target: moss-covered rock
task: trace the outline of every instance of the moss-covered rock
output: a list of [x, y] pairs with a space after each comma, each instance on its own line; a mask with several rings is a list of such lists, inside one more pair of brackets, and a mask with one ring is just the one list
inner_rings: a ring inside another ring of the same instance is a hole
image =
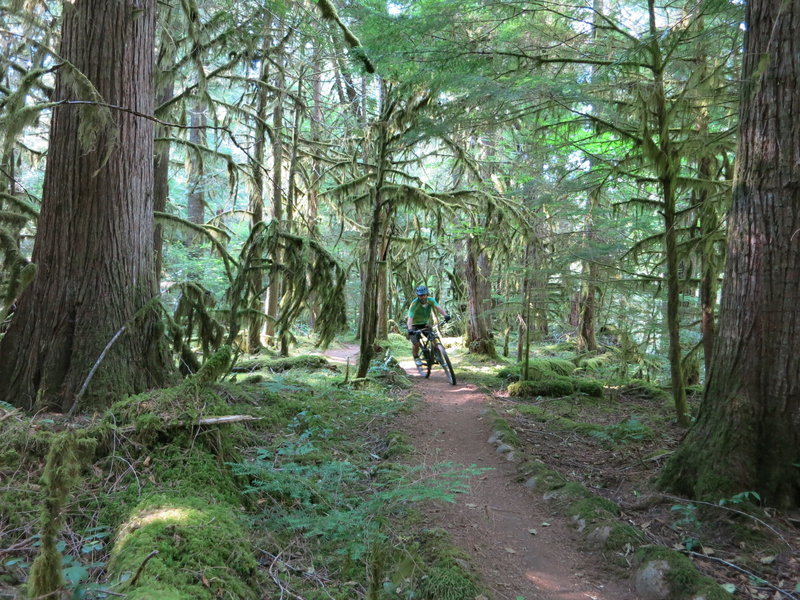
[[645, 546], [638, 549], [635, 554], [635, 562], [637, 566], [636, 583], [637, 590], [642, 596], [649, 597], [647, 588], [659, 588], [661, 595], [669, 600], [688, 600], [692, 598], [702, 597], [706, 600], [729, 600], [733, 597], [711, 578], [701, 575], [690, 559], [686, 556], [674, 550], [660, 546]]
[[624, 396], [631, 396], [651, 400], [666, 401], [670, 400], [669, 393], [665, 390], [657, 385], [643, 380], [633, 380], [620, 387], [620, 393]]
[[226, 503], [217, 503], [204, 496], [188, 497], [184, 494], [158, 493], [144, 498], [133, 510], [117, 534], [108, 569], [112, 579], [130, 577], [128, 586], [124, 590], [127, 598], [150, 600], [166, 598], [202, 600], [213, 600], [220, 597], [234, 597], [243, 599], [258, 598], [257, 564], [242, 521], [234, 507]]
[[534, 381], [529, 380], [516, 382], [508, 385], [508, 389], [509, 395], [513, 397], [533, 397], [537, 396], [552, 397], [559, 397], [568, 396], [574, 393], [575, 389], [572, 379], [564, 377], [552, 377], [547, 379]]
[[573, 381], [575, 387], [578, 392], [594, 398], [602, 398], [604, 395], [604, 386], [600, 381], [589, 379], [574, 378]]
[[525, 483], [526, 487], [545, 492], [563, 487], [568, 481], [558, 471], [551, 468], [541, 461], [537, 460], [533, 460], [524, 463], [519, 469], [520, 477]]

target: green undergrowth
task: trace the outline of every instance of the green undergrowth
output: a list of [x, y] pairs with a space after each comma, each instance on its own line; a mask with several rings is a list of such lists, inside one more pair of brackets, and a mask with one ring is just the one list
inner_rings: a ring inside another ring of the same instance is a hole
[[[224, 351], [210, 365], [214, 369], [174, 387], [122, 399], [103, 414], [79, 418], [68, 425], [92, 443], [93, 454], [75, 463], [80, 482], [66, 500], [63, 522], [51, 519], [49, 529], [58, 554], [49, 552], [47, 565], [56, 582], [73, 598], [100, 598], [119, 593], [133, 599], [254, 598], [284, 594], [306, 598], [472, 600], [478, 587], [463, 559], [455, 560], [441, 538], [426, 534], [419, 518], [421, 508], [431, 502], [450, 501], [479, 470], [446, 463], [416, 469], [395, 461], [412, 449], [405, 435], [391, 428], [392, 416], [409, 409], [418, 400], [382, 373], [397, 368], [376, 361], [369, 377], [356, 385], [345, 382], [343, 373], [326, 368], [309, 371], [309, 362], [299, 361], [294, 369], [278, 372], [262, 369], [260, 381], [233, 382], [224, 371], [231, 355]], [[8, 485], [0, 493], [3, 529], [18, 532], [5, 540], [8, 546], [37, 536], [45, 523], [39, 508], [46, 492], [39, 484], [46, 456], [68, 422], [63, 418], [19, 417], [7, 420], [0, 446], [0, 471]], [[8, 555], [0, 567], [0, 583], [24, 593], [32, 562], [43, 544], [36, 542]], [[453, 584], [445, 591], [434, 585], [444, 577]]]
[[552, 428], [564, 431], [573, 431], [579, 434], [593, 438], [603, 443], [612, 444], [624, 444], [645, 442], [654, 438], [654, 430], [636, 417], [630, 417], [622, 422], [608, 425], [592, 423], [573, 419], [559, 414], [559, 405], [554, 406], [534, 404], [522, 404], [517, 407], [518, 412], [522, 415], [547, 424]]
[[265, 371], [273, 373], [279, 373], [295, 369], [302, 369], [313, 370], [325, 368], [336, 370], [336, 366], [331, 364], [325, 357], [317, 355], [309, 354], [289, 357], [257, 356], [253, 356], [241, 359], [237, 361], [232, 370], [236, 373], [246, 372]]
[[[572, 361], [565, 358], [559, 358], [552, 357], [548, 358], [533, 358], [529, 360], [528, 367], [527, 380], [533, 381], [552, 378], [559, 376], [571, 376], [576, 369], [576, 365]], [[501, 368], [498, 372], [498, 376], [509, 381], [517, 381], [521, 379], [524, 369], [524, 365], [520, 363]]]
[[604, 394], [604, 387], [602, 383], [595, 380], [554, 375], [544, 379], [519, 381], [508, 384], [508, 391], [510, 396], [524, 398], [541, 396], [546, 397], [563, 397], [578, 394], [596, 398], [602, 398]]

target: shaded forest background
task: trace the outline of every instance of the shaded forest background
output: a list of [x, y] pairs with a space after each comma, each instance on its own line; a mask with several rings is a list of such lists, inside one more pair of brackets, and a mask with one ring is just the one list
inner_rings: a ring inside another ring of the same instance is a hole
[[[570, 6], [531, 2], [309, 2], [125, 1], [108, 8], [88, 0], [73, 3], [5, 1], [0, 14], [0, 136], [1, 323], [0, 401], [16, 408], [78, 413], [106, 407], [123, 396], [170, 384], [199, 371], [222, 347], [247, 355], [269, 348], [287, 356], [296, 338], [313, 332], [323, 346], [339, 335], [355, 335], [361, 348], [356, 377], [365, 378], [392, 330], [400, 333], [414, 286], [425, 283], [455, 317], [452, 330], [470, 354], [515, 357], [526, 380], [531, 343], [570, 342], [610, 379], [639, 379], [669, 387], [678, 425], [694, 428], [662, 477], [663, 486], [706, 499], [753, 491], [768, 504], [796, 508], [800, 494], [796, 338], [797, 264], [791, 241], [796, 237], [798, 65], [790, 46], [799, 8], [775, 2], [596, 3]], [[687, 404], [686, 390], [707, 386], [700, 415]], [[720, 323], [720, 297], [728, 301]]]

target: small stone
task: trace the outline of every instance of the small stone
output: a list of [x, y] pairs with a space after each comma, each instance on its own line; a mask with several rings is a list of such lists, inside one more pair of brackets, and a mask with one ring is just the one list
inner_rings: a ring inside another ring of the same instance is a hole
[[508, 453], [513, 451], [512, 447], [506, 444], [501, 444], [497, 447], [496, 451], [497, 453], [502, 454]]
[[669, 584], [667, 580], [667, 575], [670, 570], [669, 563], [664, 560], [655, 560], [647, 563], [637, 573], [635, 579], [635, 588], [641, 600], [667, 600], [671, 593]]

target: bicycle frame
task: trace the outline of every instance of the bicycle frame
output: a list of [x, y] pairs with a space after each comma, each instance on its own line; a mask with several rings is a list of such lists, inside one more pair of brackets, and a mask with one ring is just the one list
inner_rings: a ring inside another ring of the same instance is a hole
[[420, 372], [427, 378], [430, 376], [432, 365], [439, 364], [444, 370], [449, 382], [454, 386], [456, 382], [455, 374], [445, 348], [441, 341], [440, 335], [433, 326], [429, 325], [423, 328], [414, 330], [414, 334], [420, 347], [420, 351], [424, 360], [424, 366], [425, 370], [423, 374], [423, 367], [419, 367]]

